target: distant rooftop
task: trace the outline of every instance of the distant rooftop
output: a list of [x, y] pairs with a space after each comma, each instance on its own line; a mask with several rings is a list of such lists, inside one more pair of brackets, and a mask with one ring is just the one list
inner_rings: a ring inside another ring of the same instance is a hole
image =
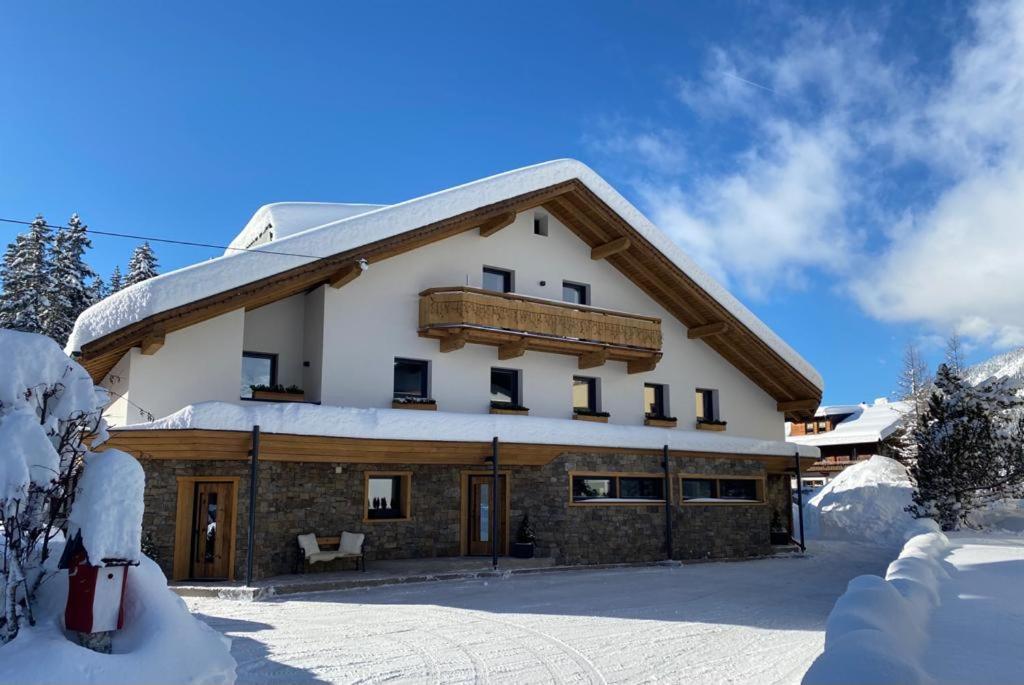
[[833, 445], [871, 443], [883, 440], [896, 431], [900, 418], [909, 408], [908, 403], [901, 401], [890, 402], [885, 398], [877, 398], [873, 404], [837, 405], [823, 406], [818, 409], [815, 416], [828, 416], [850, 414], [831, 431], [816, 434], [793, 436], [787, 435], [787, 441], [795, 444], [819, 447]]

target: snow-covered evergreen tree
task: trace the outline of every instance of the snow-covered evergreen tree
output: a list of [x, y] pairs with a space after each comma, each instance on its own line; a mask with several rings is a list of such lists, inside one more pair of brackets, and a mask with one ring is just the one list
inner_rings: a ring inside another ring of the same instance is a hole
[[0, 327], [35, 333], [46, 333], [50, 307], [49, 296], [52, 292], [50, 281], [50, 253], [53, 233], [40, 214], [32, 223], [28, 232], [18, 235], [13, 243], [8, 246], [0, 272], [3, 285], [0, 297]]
[[143, 244], [136, 247], [131, 256], [128, 265], [128, 271], [125, 281], [125, 287], [144, 281], [157, 275], [157, 268], [158, 264], [157, 259], [148, 242], [144, 242]]
[[119, 266], [115, 265], [111, 275], [107, 291], [109, 295], [116, 293], [124, 287], [123, 278]]
[[103, 278], [97, 275], [90, 287], [90, 304], [94, 304], [105, 298], [108, 294], [108, 288]]
[[945, 351], [945, 364], [956, 375], [963, 377], [966, 367], [966, 356], [962, 340], [958, 334], [954, 332], [947, 340]]
[[1018, 410], [1024, 403], [1019, 395], [1020, 383], [1008, 378], [990, 378], [974, 386], [960, 377], [944, 363], [939, 369], [935, 381], [935, 389], [913, 432], [912, 438], [916, 445], [917, 459], [909, 470], [915, 486], [910, 512], [918, 517], [934, 517], [945, 530], [957, 530], [965, 523], [970, 512], [982, 504], [999, 499], [1024, 496], [1024, 417]]
[[86, 232], [86, 227], [76, 213], [71, 216], [67, 227], [58, 231], [54, 239], [49, 284], [51, 291], [48, 297], [49, 305], [45, 322], [45, 333], [59, 343], [65, 343], [80, 313], [92, 303], [94, 296], [90, 282], [97, 274], [84, 262], [85, 251], [92, 246]]

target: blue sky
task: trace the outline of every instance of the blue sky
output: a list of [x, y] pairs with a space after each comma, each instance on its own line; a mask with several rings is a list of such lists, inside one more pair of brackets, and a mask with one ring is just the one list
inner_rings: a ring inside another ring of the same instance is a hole
[[[7, 3], [0, 12], [0, 90], [0, 217], [30, 218], [40, 211], [55, 223], [76, 210], [95, 228], [226, 244], [261, 204], [284, 200], [394, 202], [509, 169], [568, 155], [588, 163], [655, 220], [823, 373], [829, 403], [869, 400], [892, 392], [902, 349], [912, 339], [937, 360], [942, 336], [961, 331], [975, 360], [1024, 341], [1024, 226], [1024, 118], [1024, 4], [1004, 2], [868, 4], [638, 3], [447, 3], [283, 4]], [[104, 275], [126, 261], [134, 241], [96, 236], [91, 261]], [[155, 245], [163, 271], [216, 255], [218, 251]]]

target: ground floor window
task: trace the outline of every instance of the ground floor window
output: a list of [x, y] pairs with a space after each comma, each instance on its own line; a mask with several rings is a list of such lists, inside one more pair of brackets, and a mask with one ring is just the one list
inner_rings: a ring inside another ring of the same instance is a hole
[[664, 479], [659, 476], [652, 476], [641, 474], [581, 474], [573, 473], [571, 477], [572, 502], [579, 504], [599, 504], [665, 502]]
[[684, 503], [760, 503], [765, 501], [764, 477], [748, 476], [717, 476], [687, 475], [681, 477], [681, 490]]
[[367, 473], [365, 481], [365, 501], [364, 520], [368, 521], [383, 520], [402, 520], [410, 518], [411, 488], [411, 474], [407, 472], [389, 472], [385, 473]]

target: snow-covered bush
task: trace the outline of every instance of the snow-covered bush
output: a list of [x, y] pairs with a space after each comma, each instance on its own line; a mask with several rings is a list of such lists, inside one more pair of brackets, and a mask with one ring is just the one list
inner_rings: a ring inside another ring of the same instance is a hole
[[0, 357], [4, 364], [4, 373], [0, 377], [0, 478], [0, 510], [3, 538], [0, 608], [0, 645], [15, 637], [23, 623], [34, 623], [33, 609], [36, 592], [47, 577], [46, 564], [55, 552], [54, 545], [62, 542], [78, 479], [87, 450], [86, 436], [103, 437], [104, 429], [101, 411], [105, 397], [82, 367], [70, 360], [53, 340], [40, 335], [0, 329]]
[[946, 530], [956, 530], [968, 521], [973, 510], [992, 501], [1024, 497], [1024, 414], [1019, 410], [1024, 403], [1019, 395], [1020, 383], [1008, 378], [991, 378], [974, 385], [964, 380], [944, 364], [939, 369], [935, 381], [936, 389], [913, 431], [912, 438], [916, 446], [917, 458], [910, 471], [915, 487], [912, 504], [908, 510], [916, 516], [933, 518]]
[[883, 456], [874, 456], [869, 460], [855, 464], [846, 469], [814, 495], [804, 507], [804, 523], [807, 536], [813, 538], [897, 545], [901, 544], [904, 529], [913, 520], [906, 510], [912, 501], [912, 485], [905, 467], [897, 461]]

